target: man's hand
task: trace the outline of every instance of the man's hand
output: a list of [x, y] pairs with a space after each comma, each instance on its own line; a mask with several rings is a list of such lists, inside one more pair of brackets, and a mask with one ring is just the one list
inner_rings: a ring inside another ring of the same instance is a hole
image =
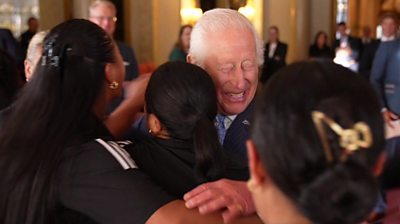
[[255, 207], [252, 199], [251, 194], [247, 188], [246, 182], [242, 181], [236, 181], [225, 179], [203, 184], [184, 195], [185, 205], [189, 208], [198, 208], [201, 214], [206, 214], [221, 210], [223, 210], [222, 215], [225, 223], [231, 222], [233, 220], [242, 215], [249, 215], [255, 213]]

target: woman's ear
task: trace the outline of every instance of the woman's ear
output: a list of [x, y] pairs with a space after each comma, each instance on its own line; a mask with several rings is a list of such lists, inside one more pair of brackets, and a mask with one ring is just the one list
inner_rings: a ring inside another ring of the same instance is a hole
[[266, 176], [267, 174], [265, 169], [262, 163], [259, 155], [257, 152], [253, 141], [251, 139], [246, 141], [247, 149], [250, 174], [249, 188], [254, 188], [261, 187], [264, 183], [266, 180]]
[[109, 63], [108, 62], [105, 66], [105, 85], [107, 86], [106, 91], [108, 93], [108, 97], [111, 99], [113, 99], [120, 96], [122, 93], [121, 88], [122, 90], [122, 84], [124, 84], [120, 81], [119, 80], [116, 74], [115, 68]]
[[148, 130], [150, 134], [156, 137], [162, 138], [166, 138], [168, 136], [166, 132], [163, 127], [162, 123], [161, 123], [156, 115], [152, 113], [148, 114], [147, 115], [147, 123], [149, 130]]
[[109, 84], [113, 82], [114, 80], [115, 82], [115, 78], [113, 73], [111, 64], [110, 63], [106, 63], [105, 70], [105, 78], [107, 83]]

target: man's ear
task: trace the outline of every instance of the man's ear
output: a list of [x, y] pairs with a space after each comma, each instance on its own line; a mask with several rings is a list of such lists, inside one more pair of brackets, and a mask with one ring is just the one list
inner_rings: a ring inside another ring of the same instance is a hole
[[186, 57], [186, 59], [187, 63], [194, 64], [193, 62], [193, 58], [192, 58], [191, 54], [188, 54]]
[[251, 139], [246, 141], [248, 157], [249, 162], [250, 178], [253, 184], [257, 186], [262, 186], [266, 179], [266, 171], [263, 165], [259, 155], [257, 151], [253, 141]]
[[27, 81], [31, 76], [33, 71], [32, 72], [32, 68], [30, 62], [28, 60], [24, 60], [24, 69]]

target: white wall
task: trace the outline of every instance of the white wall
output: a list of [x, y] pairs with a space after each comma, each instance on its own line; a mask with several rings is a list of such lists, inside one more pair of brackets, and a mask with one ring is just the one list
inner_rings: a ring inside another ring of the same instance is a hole
[[125, 9], [125, 13], [129, 22], [129, 32], [128, 38], [134, 47], [139, 63], [144, 63], [153, 62], [157, 65], [161, 64], [167, 61], [171, 50], [178, 37], [178, 33], [180, 28], [180, 0], [151, 0], [137, 0], [133, 1], [127, 0], [130, 4], [126, 4], [129, 8]]
[[62, 1], [46, 0], [41, 0], [39, 1], [40, 13], [40, 20], [39, 18], [40, 25], [40, 29], [43, 30], [50, 29], [54, 27], [56, 25], [64, 21], [65, 19], [65, 13], [66, 11], [64, 7], [64, 2]]
[[88, 0], [73, 0], [72, 7], [73, 7], [72, 12], [72, 16], [75, 18], [83, 18], [87, 19], [88, 17], [88, 9], [90, 1]]
[[278, 27], [280, 31], [280, 40], [288, 44], [288, 49], [287, 62], [290, 63], [294, 61], [306, 59], [308, 50], [308, 41], [310, 37], [310, 0], [266, 0], [264, 7], [264, 27], [263, 36], [265, 41], [267, 42], [268, 34], [268, 28], [274, 25]]
[[161, 64], [167, 61], [174, 44], [177, 40], [180, 27], [180, 0], [167, 0], [169, 1], [161, 0], [153, 0], [153, 9], [154, 41], [153, 45], [154, 49], [155, 60], [156, 64]]

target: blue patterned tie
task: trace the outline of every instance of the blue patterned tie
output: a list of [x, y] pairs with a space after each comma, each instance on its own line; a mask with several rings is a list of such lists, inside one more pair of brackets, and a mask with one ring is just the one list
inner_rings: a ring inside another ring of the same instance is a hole
[[218, 114], [216, 117], [216, 125], [218, 133], [220, 144], [223, 145], [224, 139], [226, 134], [225, 121], [226, 116], [224, 115]]

